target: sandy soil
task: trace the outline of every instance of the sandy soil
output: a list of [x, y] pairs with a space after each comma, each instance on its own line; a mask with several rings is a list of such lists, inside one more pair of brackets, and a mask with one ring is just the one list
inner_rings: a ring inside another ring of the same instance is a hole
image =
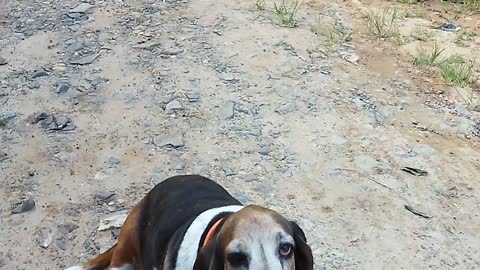
[[[317, 269], [480, 269], [480, 197], [480, 116], [460, 93], [472, 93], [471, 102], [477, 101], [473, 88], [452, 88], [446, 86], [435, 72], [411, 66], [419, 45], [431, 46], [434, 40], [448, 48], [448, 53], [458, 53], [470, 58], [480, 54], [478, 15], [458, 16], [455, 10], [446, 10], [435, 5], [400, 5], [403, 13], [397, 25], [403, 41], [373, 39], [363, 17], [364, 11], [392, 5], [392, 1], [303, 1], [300, 6], [295, 27], [282, 27], [272, 12], [273, 2], [266, 1], [266, 10], [257, 10], [254, 1], [198, 0], [175, 1], [139, 0], [91, 0], [85, 11], [71, 12], [81, 2], [44, 0], [20, 1], [0, 0], [0, 65], [0, 111], [0, 269], [60, 269], [90, 258], [113, 243], [118, 230], [98, 231], [99, 222], [110, 214], [129, 209], [156, 183], [174, 174], [199, 173], [215, 179], [243, 202], [268, 206], [299, 222], [306, 232], [314, 253]], [[344, 30], [345, 38], [330, 47], [326, 28], [334, 21]], [[447, 33], [431, 27], [452, 19], [463, 27], [461, 32]], [[28, 198], [36, 203], [32, 210], [12, 215], [12, 210]], [[427, 171], [428, 175], [414, 175], [401, 169], [407, 166]], [[425, 217], [413, 214], [405, 206], [422, 213]]]

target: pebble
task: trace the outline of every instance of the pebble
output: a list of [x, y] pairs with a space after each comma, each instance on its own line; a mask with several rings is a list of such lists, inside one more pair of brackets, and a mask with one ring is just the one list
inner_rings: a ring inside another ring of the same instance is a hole
[[262, 146], [258, 152], [261, 155], [265, 155], [263, 156], [269, 155], [270, 151], [271, 153], [270, 147], [266, 146], [263, 147]]
[[55, 153], [54, 157], [66, 163], [73, 163], [76, 159], [76, 158], [75, 154], [66, 152], [60, 152], [56, 154]]
[[258, 179], [258, 177], [254, 175], [250, 174], [244, 176], [244, 181], [249, 182], [257, 181]]
[[0, 56], [0, 66], [8, 64], [8, 61], [4, 58]]
[[56, 92], [59, 94], [63, 94], [67, 92], [70, 88], [71, 86], [69, 84], [63, 83], [59, 83], [59, 86], [58, 84]]
[[182, 132], [178, 131], [166, 134], [160, 135], [154, 138], [153, 141], [155, 145], [163, 147], [168, 147], [179, 148], [185, 146], [184, 139]]
[[85, 46], [83, 42], [81, 41], [77, 41], [73, 43], [69, 45], [68, 46], [66, 49], [68, 52], [75, 52], [80, 50], [84, 48]]
[[33, 210], [35, 207], [35, 201], [32, 199], [28, 199], [23, 201], [22, 202], [10, 212], [13, 214], [17, 214], [27, 212]]
[[94, 7], [94, 6], [87, 3], [82, 3], [75, 7], [75, 8], [70, 10], [70, 13], [85, 13], [87, 12]]
[[183, 171], [185, 168], [185, 163], [183, 162], [179, 162], [174, 165], [174, 169], [177, 171]]
[[175, 99], [176, 100], [173, 100], [166, 105], [165, 110], [166, 112], [170, 112], [179, 111], [184, 109], [180, 102], [179, 101]]
[[57, 229], [58, 233], [62, 235], [66, 235], [73, 232], [74, 231], [79, 228], [79, 225], [75, 223], [71, 222], [65, 222], [59, 225], [58, 225]]
[[234, 115], [235, 103], [230, 101], [223, 105], [219, 112], [220, 116], [220, 118], [226, 120], [235, 118], [234, 117]]
[[0, 126], [5, 126], [10, 122], [17, 117], [17, 114], [12, 112], [5, 112], [7, 113], [0, 114]]
[[99, 56], [99, 54], [97, 53], [93, 53], [95, 54], [92, 54], [75, 59], [70, 61], [70, 64], [75, 65], [85, 65], [93, 63]]
[[127, 217], [129, 211], [127, 210], [122, 210], [109, 215], [103, 218], [100, 222], [99, 226], [97, 230], [99, 231], [103, 231], [116, 228], [120, 228], [124, 225], [123, 224]]
[[37, 242], [40, 247], [44, 248], [48, 248], [53, 240], [54, 237], [54, 233], [52, 229], [50, 228], [42, 228], [38, 234], [37, 238]]
[[50, 75], [42, 68], [38, 68], [40, 69], [35, 70], [32, 75], [32, 77], [33, 79], [47, 76]]
[[187, 97], [189, 102], [194, 103], [194, 102], [198, 102], [200, 98], [200, 96], [196, 94], [188, 94], [186, 95]]
[[102, 205], [100, 204], [106, 203], [112, 200], [116, 194], [114, 192], [110, 192], [106, 191], [107, 192], [100, 193], [95, 195], [95, 201], [97, 205]]
[[232, 176], [237, 174], [234, 169], [226, 167], [224, 167], [222, 168], [225, 173], [226, 176]]

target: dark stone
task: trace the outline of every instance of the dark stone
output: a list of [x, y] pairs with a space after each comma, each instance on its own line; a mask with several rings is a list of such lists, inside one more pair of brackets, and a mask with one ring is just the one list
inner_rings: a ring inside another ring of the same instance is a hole
[[55, 91], [59, 94], [63, 94], [65, 93], [69, 90], [71, 86], [69, 84], [63, 83], [59, 83], [57, 87], [57, 91]]
[[40, 69], [35, 70], [32, 76], [33, 79], [47, 76], [50, 75], [42, 68], [38, 68]]
[[80, 227], [76, 224], [72, 222], [66, 222], [61, 224], [57, 227], [58, 232], [62, 235], [65, 235], [71, 233]]
[[93, 63], [99, 56], [99, 54], [95, 53], [93, 54], [92, 54], [75, 59], [70, 61], [70, 64], [75, 65], [85, 65]]
[[8, 112], [7, 113], [1, 114], [0, 117], [0, 126], [5, 126], [14, 119], [15, 119], [17, 115], [16, 113]]
[[31, 124], [36, 124], [41, 121], [45, 119], [49, 116], [47, 113], [43, 112], [39, 113], [36, 113], [34, 114], [32, 119]]
[[8, 64], [8, 62], [5, 58], [1, 57], [0, 58], [0, 66]]
[[23, 201], [22, 202], [10, 212], [13, 214], [15, 214], [27, 212], [33, 210], [35, 207], [35, 201], [32, 199], [28, 199]]

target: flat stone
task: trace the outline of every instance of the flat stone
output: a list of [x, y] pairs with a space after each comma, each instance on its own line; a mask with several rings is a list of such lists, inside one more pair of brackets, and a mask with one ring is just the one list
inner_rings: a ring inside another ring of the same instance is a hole
[[222, 106], [219, 112], [220, 118], [226, 120], [235, 118], [234, 117], [235, 103], [230, 101], [231, 102], [228, 102]]
[[5, 126], [10, 122], [17, 117], [17, 114], [12, 112], [5, 112], [7, 113], [0, 114], [0, 126]]
[[179, 101], [175, 99], [176, 100], [173, 100], [166, 105], [165, 110], [167, 112], [179, 111], [184, 109], [183, 107]]
[[62, 161], [66, 163], [73, 163], [76, 159], [76, 158], [75, 154], [66, 152], [60, 152], [54, 155], [57, 159]]
[[181, 171], [185, 169], [185, 163], [183, 162], [179, 162], [174, 165], [174, 169], [177, 171]]
[[57, 87], [56, 93], [57, 92], [58, 94], [62, 94], [67, 93], [67, 92], [70, 88], [71, 86], [69, 84], [63, 83], [59, 83]]
[[69, 45], [66, 49], [68, 52], [75, 52], [80, 50], [84, 48], [85, 46], [83, 42], [81, 41], [77, 41]]
[[8, 62], [5, 58], [1, 57], [0, 58], [0, 66], [3, 65], [9, 64], [8, 63]]
[[13, 214], [17, 214], [27, 212], [33, 210], [35, 207], [35, 201], [32, 199], [28, 199], [23, 201], [22, 202], [10, 212]]
[[87, 12], [94, 7], [94, 6], [87, 3], [81, 3], [76, 7], [70, 10], [70, 13], [85, 13]]
[[38, 68], [40, 69], [35, 70], [33, 74], [32, 73], [32, 77], [33, 79], [47, 76], [50, 75], [42, 68]]
[[75, 223], [71, 222], [65, 222], [59, 225], [58, 225], [57, 229], [58, 233], [62, 235], [66, 235], [70, 233], [71, 233], [79, 228], [79, 225]]
[[100, 222], [99, 226], [97, 230], [99, 231], [103, 231], [116, 228], [121, 228], [123, 225], [128, 215], [129, 211], [127, 210], [122, 210], [109, 215], [103, 218]]
[[196, 94], [187, 94], [188, 101], [194, 103], [194, 102], [198, 102], [200, 98], [200, 96]]
[[259, 180], [258, 179], [258, 177], [254, 175], [250, 174], [245, 176], [244, 175], [244, 180], [247, 182], [251, 182]]
[[153, 140], [155, 145], [163, 147], [168, 147], [179, 148], [184, 146], [185, 145], [183, 136], [182, 132], [178, 131], [177, 132], [173, 132], [165, 134], [160, 135], [154, 138]]
[[50, 228], [42, 228], [38, 233], [37, 238], [37, 242], [40, 247], [45, 248], [45, 249], [49, 247], [53, 240], [54, 236], [54, 231]]
[[70, 64], [77, 65], [85, 65], [93, 63], [99, 56], [98, 52], [93, 54], [87, 55], [70, 61]]

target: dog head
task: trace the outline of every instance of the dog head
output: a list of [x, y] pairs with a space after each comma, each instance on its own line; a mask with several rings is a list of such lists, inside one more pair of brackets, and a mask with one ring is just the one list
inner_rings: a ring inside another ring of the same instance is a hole
[[313, 270], [313, 257], [302, 229], [294, 222], [289, 221], [276, 212], [259, 206], [248, 206], [227, 218], [215, 238], [208, 242], [206, 246], [202, 247], [195, 262], [194, 270]]

